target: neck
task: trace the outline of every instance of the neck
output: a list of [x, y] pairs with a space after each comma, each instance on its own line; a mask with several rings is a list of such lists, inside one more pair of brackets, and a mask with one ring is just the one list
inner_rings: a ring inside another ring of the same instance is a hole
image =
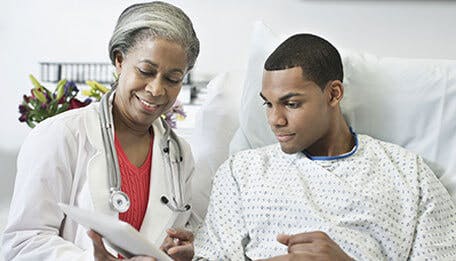
[[335, 156], [344, 154], [349, 152], [354, 148], [355, 142], [352, 134], [345, 120], [340, 113], [337, 118], [334, 122], [329, 128], [329, 132], [322, 136], [318, 141], [308, 148], [306, 150], [310, 155], [315, 156]]
[[117, 106], [114, 105], [113, 110], [113, 118], [115, 130], [117, 135], [120, 140], [122, 140], [122, 137], [135, 138], [139, 138], [139, 139], [143, 138], [151, 136], [150, 135], [150, 130], [151, 126], [149, 125], [139, 125], [135, 124], [129, 120], [118, 110]]

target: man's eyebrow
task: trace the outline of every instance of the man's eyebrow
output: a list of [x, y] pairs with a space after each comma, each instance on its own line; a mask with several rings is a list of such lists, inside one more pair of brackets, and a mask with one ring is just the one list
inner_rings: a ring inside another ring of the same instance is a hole
[[279, 101], [285, 101], [293, 97], [300, 96], [305, 96], [301, 93], [289, 93], [279, 98]]
[[[304, 96], [304, 94], [300, 93], [289, 93], [279, 98], [279, 102], [280, 101], [282, 102], [287, 100], [293, 97], [300, 96]], [[265, 101], [269, 100], [260, 92], [259, 94], [261, 98]]]

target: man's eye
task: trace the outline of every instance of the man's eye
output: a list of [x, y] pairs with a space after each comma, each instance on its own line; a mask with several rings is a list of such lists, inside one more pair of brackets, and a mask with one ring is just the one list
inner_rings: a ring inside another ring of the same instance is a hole
[[263, 104], [263, 106], [267, 106], [265, 107], [270, 108], [272, 107], [272, 104], [270, 102], [266, 101], [264, 101]]
[[299, 107], [299, 103], [293, 102], [289, 102], [285, 105], [289, 108], [294, 109]]

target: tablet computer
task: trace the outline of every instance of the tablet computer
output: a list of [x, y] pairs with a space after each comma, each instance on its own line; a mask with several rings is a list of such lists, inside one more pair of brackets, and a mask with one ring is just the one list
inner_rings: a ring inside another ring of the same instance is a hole
[[142, 236], [138, 231], [129, 224], [109, 215], [83, 209], [77, 207], [59, 203], [58, 205], [67, 216], [69, 218], [89, 229], [93, 230], [102, 236], [110, 243], [115, 250], [125, 257], [129, 257], [141, 255], [154, 257], [160, 261], [173, 261], [168, 255]]

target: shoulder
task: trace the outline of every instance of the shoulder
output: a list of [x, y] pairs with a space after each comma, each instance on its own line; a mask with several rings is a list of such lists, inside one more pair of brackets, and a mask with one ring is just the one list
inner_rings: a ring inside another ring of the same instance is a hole
[[32, 135], [39, 133], [40, 135], [51, 132], [57, 131], [61, 133], [66, 131], [79, 130], [81, 126], [85, 125], [86, 118], [90, 118], [97, 117], [98, 104], [96, 102], [95, 104], [91, 104], [85, 107], [80, 108], [67, 111], [54, 116], [47, 119], [38, 124], [31, 132]]
[[287, 155], [281, 151], [279, 144], [274, 144], [254, 149], [243, 150], [232, 155], [219, 167], [219, 172], [229, 172], [236, 178], [250, 177], [256, 175], [263, 173], [269, 166], [273, 165], [272, 162], [283, 160], [294, 156], [290, 155]]
[[236, 153], [229, 158], [230, 161], [237, 164], [241, 164], [247, 162], [266, 161], [272, 158], [276, 158], [279, 155], [285, 154], [281, 151], [279, 144], [275, 143], [270, 145], [254, 149], [250, 149], [241, 151]]
[[64, 112], [49, 118], [41, 122], [34, 128], [31, 131], [23, 143], [23, 147], [32, 146], [44, 147], [48, 148], [54, 144], [58, 144], [59, 146], [72, 145], [79, 137], [80, 139], [82, 133], [89, 132], [91, 131], [86, 128], [87, 121], [97, 121], [97, 109], [98, 105], [92, 104], [85, 107], [71, 110]]
[[372, 152], [376, 155], [381, 156], [386, 156], [394, 161], [398, 161], [411, 160], [416, 161], [419, 156], [413, 152], [399, 145], [392, 143], [380, 140], [367, 135], [360, 134], [358, 137], [359, 144], [363, 147], [368, 151]]

